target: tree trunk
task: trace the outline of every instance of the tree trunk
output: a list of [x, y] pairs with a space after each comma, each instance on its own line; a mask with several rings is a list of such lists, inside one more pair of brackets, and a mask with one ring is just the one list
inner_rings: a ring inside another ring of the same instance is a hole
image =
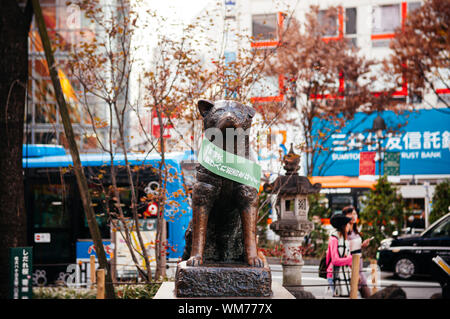
[[89, 229], [92, 238], [99, 263], [99, 268], [105, 270], [105, 293], [107, 299], [114, 299], [115, 296], [110, 267], [107, 261], [105, 252], [99, 228], [95, 217], [95, 213], [93, 208], [86, 177], [85, 177], [74, 135], [69, 113], [61, 87], [55, 66], [55, 62], [41, 8], [38, 0], [32, 0], [35, 15], [48, 66], [58, 105], [65, 133], [73, 163], [74, 170]]
[[9, 247], [27, 246], [26, 225], [26, 214], [24, 206], [24, 188], [22, 168], [22, 154], [23, 132], [25, 99], [28, 70], [28, 34], [29, 24], [24, 14], [17, 4], [17, 0], [6, 0], [1, 2], [0, 15], [0, 139], [0, 241], [0, 298], [9, 298]]
[[167, 235], [166, 222], [164, 216], [164, 208], [166, 196], [167, 180], [167, 176], [168, 174], [165, 159], [164, 130], [164, 126], [160, 107], [157, 104], [156, 109], [160, 133], [159, 139], [161, 159], [159, 167], [160, 186], [158, 199], [157, 236], [155, 251], [156, 259], [157, 263], [155, 276], [156, 280], [166, 277], [167, 240]]

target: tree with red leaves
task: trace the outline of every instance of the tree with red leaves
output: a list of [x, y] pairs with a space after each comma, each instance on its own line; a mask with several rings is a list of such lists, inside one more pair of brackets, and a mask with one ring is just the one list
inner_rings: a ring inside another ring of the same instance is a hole
[[[269, 60], [267, 70], [268, 74], [281, 74], [285, 76], [288, 83], [285, 87], [285, 93], [288, 97], [287, 101], [280, 107], [285, 108], [284, 113], [298, 112], [296, 120], [302, 128], [302, 135], [303, 144], [300, 148], [307, 154], [306, 169], [308, 175], [312, 174], [315, 163], [315, 159], [320, 152], [329, 151], [322, 146], [332, 135], [348, 124], [356, 112], [364, 112], [369, 113], [383, 110], [394, 105], [391, 99], [391, 95], [394, 89], [388, 89], [382, 94], [373, 94], [374, 89], [373, 84], [377, 76], [373, 71], [373, 67], [378, 63], [362, 56], [359, 52], [343, 35], [340, 30], [338, 37], [324, 38], [330, 28], [328, 24], [320, 22], [318, 7], [311, 7], [311, 11], [307, 13], [303, 33], [297, 20], [292, 19], [289, 27], [284, 34], [281, 44], [277, 49], [276, 57]], [[337, 21], [340, 7], [330, 7], [326, 13], [326, 21]]]
[[437, 98], [437, 102], [443, 103], [446, 108], [450, 107], [450, 102], [443, 98], [443, 93], [450, 93], [450, 35], [449, 31], [450, 11], [450, 2], [447, 0], [426, 0], [420, 8], [412, 12], [407, 18], [404, 24], [396, 30], [395, 38], [391, 42], [390, 47], [393, 51], [390, 61], [395, 72], [398, 76], [403, 78], [407, 81], [410, 94], [421, 97], [424, 102], [430, 106], [435, 107], [436, 103], [425, 98], [426, 93], [434, 94]]

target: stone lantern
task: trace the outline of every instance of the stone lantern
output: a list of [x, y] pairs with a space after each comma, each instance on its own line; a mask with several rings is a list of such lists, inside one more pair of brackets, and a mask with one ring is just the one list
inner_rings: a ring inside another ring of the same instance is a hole
[[283, 251], [281, 263], [283, 270], [283, 286], [289, 290], [293, 294], [298, 296], [302, 289], [301, 269], [304, 264], [302, 253], [302, 244], [304, 237], [312, 231], [314, 227], [313, 223], [308, 220], [308, 213], [309, 207], [307, 195], [320, 192], [321, 184], [317, 183], [312, 185], [307, 177], [298, 175], [300, 159], [300, 155], [294, 153], [292, 143], [289, 153], [285, 155], [283, 161], [286, 172], [285, 176], [279, 176], [273, 183], [265, 185], [265, 190], [277, 196], [276, 204], [277, 214], [277, 220], [271, 224], [271, 229], [280, 236], [281, 241], [283, 245]]

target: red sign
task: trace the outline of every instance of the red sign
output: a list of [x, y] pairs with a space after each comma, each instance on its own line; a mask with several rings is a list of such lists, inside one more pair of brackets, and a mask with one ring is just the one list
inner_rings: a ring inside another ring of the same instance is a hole
[[157, 216], [158, 208], [157, 204], [153, 202], [151, 202], [147, 207], [146, 211], [144, 213], [144, 220], [147, 217]]
[[359, 173], [359, 175], [375, 175], [375, 160], [376, 152], [360, 152]]
[[[159, 138], [160, 136], [160, 125], [156, 110], [153, 110], [152, 113], [151, 124], [151, 128], [152, 134], [155, 138]], [[163, 123], [163, 138], [170, 138], [171, 136], [170, 132], [173, 127], [171, 124], [168, 124], [168, 120], [166, 116], [162, 113], [161, 114], [161, 119]]]

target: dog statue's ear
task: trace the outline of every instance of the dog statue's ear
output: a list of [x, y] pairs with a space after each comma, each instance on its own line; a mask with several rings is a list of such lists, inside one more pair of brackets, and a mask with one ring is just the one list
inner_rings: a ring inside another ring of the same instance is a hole
[[205, 117], [210, 110], [214, 107], [214, 103], [208, 100], [204, 99], [200, 99], [197, 103], [198, 105], [198, 109], [203, 118], [204, 117]]
[[250, 107], [248, 107], [248, 114], [250, 118], [253, 118], [256, 112], [254, 108]]

